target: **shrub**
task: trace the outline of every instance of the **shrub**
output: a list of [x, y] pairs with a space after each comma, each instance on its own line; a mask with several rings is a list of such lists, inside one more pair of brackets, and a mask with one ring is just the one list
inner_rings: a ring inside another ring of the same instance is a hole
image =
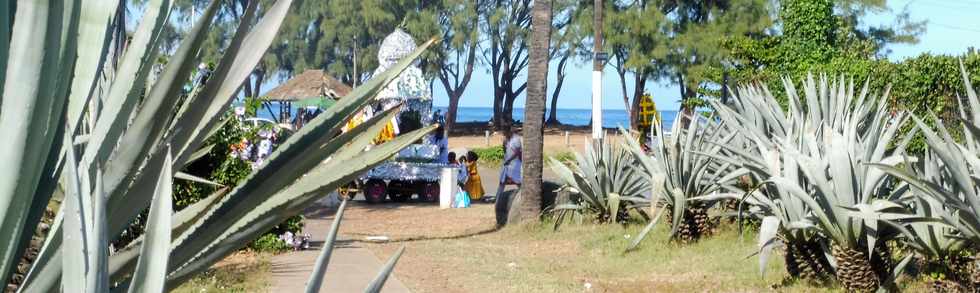
[[488, 165], [498, 165], [502, 163], [504, 159], [504, 151], [502, 146], [494, 146], [496, 147], [477, 148], [471, 150], [476, 153], [479, 158], [477, 162]]
[[257, 251], [268, 252], [282, 252], [291, 249], [289, 246], [276, 235], [271, 233], [267, 233], [250, 243], [248, 246], [250, 248]]

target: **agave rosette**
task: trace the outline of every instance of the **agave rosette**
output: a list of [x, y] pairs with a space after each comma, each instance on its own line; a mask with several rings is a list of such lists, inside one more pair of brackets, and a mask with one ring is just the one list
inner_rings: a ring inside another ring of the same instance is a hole
[[598, 144], [598, 147], [587, 146], [585, 154], [575, 153], [576, 160], [570, 166], [554, 158], [549, 158], [551, 167], [559, 177], [563, 185], [563, 196], [557, 199], [554, 211], [556, 218], [556, 228], [565, 220], [571, 219], [570, 215], [590, 215], [600, 222], [616, 222], [620, 220], [632, 209], [636, 208], [633, 202], [643, 198], [643, 194], [648, 190], [647, 181], [640, 171], [633, 167], [633, 158], [628, 150], [616, 145]]
[[[699, 217], [706, 218], [706, 209], [715, 202], [708, 195], [725, 190], [737, 178], [748, 173], [745, 169], [736, 168], [734, 163], [718, 159], [723, 151], [723, 145], [734, 140], [737, 134], [714, 119], [695, 116], [685, 129], [681, 127], [681, 123], [674, 123], [670, 134], [665, 133], [661, 124], [655, 120], [651, 132], [656, 141], [649, 155], [642, 147], [626, 130], [620, 129], [625, 139], [624, 145], [631, 153], [650, 181], [652, 193], [651, 198], [647, 201], [654, 217], [629, 246], [628, 250], [635, 249], [646, 236], [656, 225], [663, 214], [670, 214], [671, 237], [675, 237], [682, 228], [687, 228], [684, 217], [690, 217], [693, 211]], [[689, 227], [700, 230], [693, 233], [702, 233], [709, 227]], [[698, 224], [706, 220], [701, 218]]]
[[[292, 1], [280, 0], [259, 9], [259, 1], [250, 1], [218, 65], [205, 84], [189, 92], [182, 91], [198, 61], [198, 53], [223, 1], [212, 1], [155, 78], [150, 78], [162, 40], [160, 36], [173, 4], [170, 0], [148, 0], [140, 22], [115, 68], [107, 66], [113, 20], [116, 1], [78, 0], [46, 6], [27, 1], [18, 2], [15, 12], [0, 4], [0, 16], [17, 15], [14, 19], [0, 18], [0, 35], [11, 33], [10, 43], [3, 43], [0, 58], [11, 62], [3, 83], [2, 121], [0, 133], [12, 142], [2, 145], [2, 153], [15, 171], [0, 181], [0, 230], [0, 274], [10, 277], [51, 196], [63, 193], [65, 202], [20, 289], [24, 292], [50, 292], [69, 287], [87, 293], [121, 290], [152, 292], [176, 286], [289, 217], [301, 212], [302, 208], [427, 134], [434, 126], [403, 134], [387, 143], [364, 150], [398, 109], [387, 111], [341, 135], [341, 126], [435, 41], [424, 44], [404, 60], [353, 91], [285, 141], [258, 170], [231, 190], [222, 190], [176, 213], [170, 211], [170, 178], [192, 178], [178, 171], [199, 156], [207, 138], [217, 129], [241, 85], [271, 45]], [[147, 206], [151, 211], [145, 236], [107, 256], [108, 244]]]

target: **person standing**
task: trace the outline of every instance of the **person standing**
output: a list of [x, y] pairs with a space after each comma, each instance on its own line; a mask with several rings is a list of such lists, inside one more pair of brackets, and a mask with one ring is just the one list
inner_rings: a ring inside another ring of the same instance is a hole
[[478, 155], [473, 151], [468, 151], [465, 157], [466, 159], [465, 167], [468, 173], [468, 178], [464, 187], [464, 188], [470, 196], [472, 200], [478, 200], [482, 199], [485, 192], [482, 185], [482, 181], [479, 174], [477, 162], [478, 160]]
[[496, 199], [500, 197], [507, 185], [516, 185], [519, 189], [522, 182], [521, 169], [522, 171], [522, 138], [519, 133], [512, 130], [510, 126], [505, 126], [503, 130], [504, 138], [504, 146], [505, 154], [499, 184], [496, 193]]

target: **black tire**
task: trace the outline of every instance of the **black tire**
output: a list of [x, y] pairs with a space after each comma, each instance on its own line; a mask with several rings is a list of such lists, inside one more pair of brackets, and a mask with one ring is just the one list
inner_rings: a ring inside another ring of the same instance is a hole
[[384, 181], [378, 180], [371, 180], [366, 183], [364, 189], [364, 195], [367, 202], [374, 204], [380, 203], [384, 202], [387, 195], [387, 186]]
[[404, 194], [400, 192], [398, 193], [392, 193], [387, 196], [392, 200], [392, 201], [401, 203], [406, 202], [411, 198], [411, 194]]
[[422, 184], [421, 184], [418, 192], [420, 200], [427, 202], [439, 202], [439, 192], [440, 194], [439, 184], [434, 182], [427, 182]]

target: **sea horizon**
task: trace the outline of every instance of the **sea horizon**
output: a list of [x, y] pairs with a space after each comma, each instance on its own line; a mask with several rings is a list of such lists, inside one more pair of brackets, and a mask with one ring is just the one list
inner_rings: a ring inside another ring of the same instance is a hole
[[[558, 108], [556, 114], [559, 122], [566, 125], [581, 126], [585, 126], [590, 125], [592, 116], [592, 109]], [[492, 119], [493, 107], [461, 107], [457, 109], [456, 123], [469, 122], [488, 122]], [[618, 126], [629, 127], [629, 118], [625, 109], [603, 109], [603, 127], [614, 127]], [[659, 111], [665, 127], [671, 126], [678, 111]], [[513, 117], [515, 121], [523, 121], [524, 109], [515, 107], [513, 110]], [[447, 111], [448, 107], [442, 106], [435, 106], [434, 109], [440, 111], [444, 115]], [[550, 110], [546, 108], [545, 117], [547, 120]]]

